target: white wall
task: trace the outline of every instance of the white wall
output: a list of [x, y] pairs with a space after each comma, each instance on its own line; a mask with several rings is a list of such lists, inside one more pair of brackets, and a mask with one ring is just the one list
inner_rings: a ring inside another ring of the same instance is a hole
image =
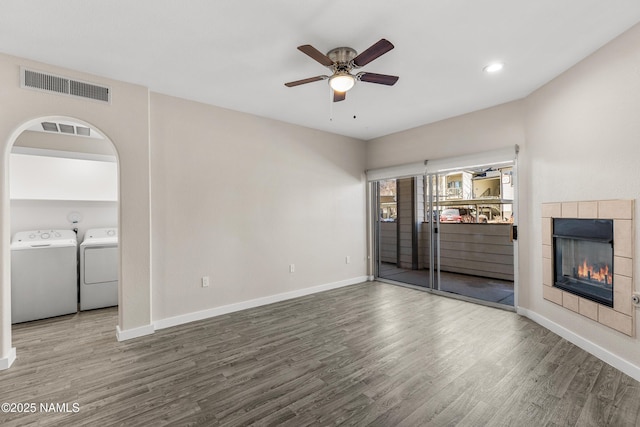
[[[158, 94], [151, 93], [153, 265], [153, 315], [154, 321], [265, 297], [348, 280], [365, 280], [366, 222], [364, 169], [365, 144], [361, 141]], [[201, 288], [201, 276], [211, 276], [210, 288]], [[295, 273], [289, 273], [289, 264], [295, 264]], [[351, 256], [351, 264], [345, 264], [345, 256]]]
[[[118, 210], [117, 202], [113, 201], [39, 200], [12, 200], [10, 212], [11, 218], [11, 235], [13, 236], [16, 232], [43, 229], [78, 229], [78, 241], [82, 242], [87, 229], [96, 228], [117, 227]], [[73, 224], [67, 219], [70, 212], [77, 212], [83, 217], [79, 223]]]
[[118, 191], [118, 178], [117, 163], [91, 160], [67, 158], [22, 154], [10, 154], [10, 199], [52, 200], [117, 201]]
[[[10, 202], [11, 236], [20, 231], [44, 229], [77, 229], [79, 242], [81, 242], [87, 229], [109, 227], [118, 227], [118, 179], [117, 162], [113, 161], [99, 161], [74, 158], [86, 155], [92, 157], [92, 153], [60, 150], [56, 141], [81, 141], [74, 149], [80, 150], [87, 146], [88, 138], [70, 137], [65, 138], [55, 135], [26, 131], [17, 139], [16, 144], [22, 142], [18, 148], [28, 152], [49, 152], [47, 156], [11, 153], [9, 162], [10, 176]], [[78, 213], [81, 219], [76, 223], [70, 222], [69, 213]], [[112, 153], [111, 142], [98, 140]], [[25, 134], [30, 145], [25, 147]], [[101, 152], [98, 157], [110, 157]]]

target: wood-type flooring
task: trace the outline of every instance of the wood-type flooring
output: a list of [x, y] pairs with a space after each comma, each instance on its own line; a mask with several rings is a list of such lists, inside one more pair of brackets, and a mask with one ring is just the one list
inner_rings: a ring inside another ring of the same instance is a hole
[[13, 341], [19, 356], [10, 369], [0, 372], [0, 401], [36, 411], [0, 413], [1, 426], [49, 425], [62, 426], [134, 426], [189, 425], [217, 426], [278, 425], [299, 427], [309, 425], [406, 426], [640, 426], [640, 383], [535, 323], [517, 314], [393, 285], [372, 282], [360, 284], [162, 330], [148, 336], [119, 343], [115, 340], [116, 309], [105, 309], [13, 326]]

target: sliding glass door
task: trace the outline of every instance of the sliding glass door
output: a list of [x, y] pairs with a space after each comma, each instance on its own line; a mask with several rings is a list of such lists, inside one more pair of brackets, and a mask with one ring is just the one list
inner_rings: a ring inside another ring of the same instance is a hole
[[444, 168], [419, 175], [383, 179], [373, 182], [376, 215], [375, 226], [375, 274], [378, 278], [473, 300], [483, 301], [491, 305], [514, 306], [515, 253], [514, 236], [516, 192], [515, 179], [515, 162], [511, 160], [474, 166]]

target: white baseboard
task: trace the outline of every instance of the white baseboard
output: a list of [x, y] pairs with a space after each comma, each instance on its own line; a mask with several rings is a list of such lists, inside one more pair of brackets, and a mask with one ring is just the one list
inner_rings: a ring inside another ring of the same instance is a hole
[[16, 358], [16, 349], [14, 346], [9, 352], [9, 354], [4, 358], [0, 359], [0, 370], [5, 370], [11, 367]]
[[582, 337], [560, 325], [541, 315], [530, 310], [518, 307], [517, 313], [526, 317], [555, 333], [570, 342], [612, 366], [640, 382], [640, 367], [614, 354], [602, 347]]
[[148, 335], [153, 334], [155, 330], [153, 324], [140, 327], [124, 330], [120, 329], [119, 325], [116, 326], [116, 337], [118, 341], [122, 341], [136, 338]]
[[354, 278], [345, 280], [302, 289], [259, 298], [228, 305], [213, 308], [158, 320], [154, 322], [155, 329], [163, 329], [230, 313], [295, 298], [329, 290], [365, 282], [369, 279], [366, 275]]

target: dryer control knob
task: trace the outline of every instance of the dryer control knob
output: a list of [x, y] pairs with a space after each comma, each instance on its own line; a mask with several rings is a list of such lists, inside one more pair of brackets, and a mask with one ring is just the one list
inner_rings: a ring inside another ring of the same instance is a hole
[[41, 239], [48, 239], [50, 238], [50, 234], [48, 233], [43, 233], [40, 235]]
[[108, 229], [107, 234], [109, 236], [114, 236], [115, 234], [115, 230], [111, 230], [113, 229], [109, 230]]

